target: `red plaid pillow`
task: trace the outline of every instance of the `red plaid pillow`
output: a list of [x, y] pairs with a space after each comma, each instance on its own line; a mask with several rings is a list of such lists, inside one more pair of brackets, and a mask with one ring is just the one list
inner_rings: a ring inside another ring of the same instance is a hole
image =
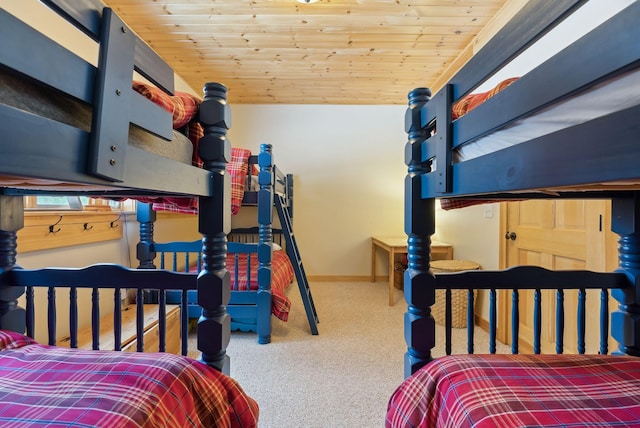
[[513, 78], [505, 79], [499, 83], [493, 88], [487, 92], [468, 95], [456, 103], [452, 107], [452, 120], [458, 119], [498, 93], [507, 87], [518, 79], [518, 76]]

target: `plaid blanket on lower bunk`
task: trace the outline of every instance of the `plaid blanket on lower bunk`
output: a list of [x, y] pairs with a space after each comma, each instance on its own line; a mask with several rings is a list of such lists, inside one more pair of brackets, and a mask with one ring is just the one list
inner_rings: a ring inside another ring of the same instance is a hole
[[456, 355], [436, 359], [405, 380], [394, 393], [389, 401], [386, 423], [387, 427], [544, 427], [583, 427], [640, 426], [640, 357], [597, 355]]
[[[284, 250], [277, 250], [272, 252], [272, 280], [271, 284], [272, 296], [272, 314], [282, 321], [287, 321], [291, 305], [291, 301], [285, 294], [286, 290], [292, 283], [294, 276], [293, 267], [289, 258]], [[258, 290], [257, 273], [258, 261], [257, 254], [252, 253], [249, 260], [245, 257], [239, 257], [238, 262], [238, 282], [235, 281], [235, 261], [232, 254], [228, 254], [227, 259], [227, 269], [230, 273], [232, 290]], [[251, 267], [250, 279], [250, 283], [248, 286], [247, 271], [249, 263]]]
[[41, 345], [23, 335], [0, 330], [0, 427], [48, 426], [53, 427], [257, 427], [258, 406], [254, 400], [247, 396], [235, 381], [203, 363], [185, 357], [162, 353], [132, 353], [109, 351], [90, 351]]

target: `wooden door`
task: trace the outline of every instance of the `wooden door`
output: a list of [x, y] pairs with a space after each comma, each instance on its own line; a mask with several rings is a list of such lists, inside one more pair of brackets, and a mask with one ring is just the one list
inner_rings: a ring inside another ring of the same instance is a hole
[[[522, 265], [534, 265], [556, 270], [585, 269], [600, 271], [612, 270], [616, 267], [615, 237], [610, 231], [610, 202], [598, 200], [531, 200], [506, 203], [502, 211], [506, 218], [503, 222], [503, 267]], [[541, 343], [542, 352], [555, 352], [556, 290], [542, 290], [542, 320]], [[522, 291], [519, 296], [520, 322], [520, 353], [532, 352], [533, 334], [533, 291]], [[564, 292], [565, 321], [564, 352], [576, 352], [576, 329], [575, 308], [577, 304], [577, 291]], [[499, 319], [500, 328], [499, 338], [510, 344], [511, 330], [510, 314], [512, 296], [510, 291], [500, 293], [501, 308], [506, 314]], [[599, 295], [598, 291], [588, 291], [587, 296], [587, 331], [598, 332]], [[587, 342], [587, 352], [597, 352], [598, 342], [597, 338]]]

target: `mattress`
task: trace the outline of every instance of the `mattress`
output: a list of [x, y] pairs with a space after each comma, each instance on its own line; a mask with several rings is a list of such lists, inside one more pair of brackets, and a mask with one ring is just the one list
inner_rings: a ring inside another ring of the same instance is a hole
[[572, 126], [637, 105], [640, 98], [640, 70], [634, 70], [599, 84], [576, 95], [537, 112], [532, 115], [517, 121], [499, 130], [465, 144], [457, 149], [453, 155], [453, 163], [465, 161], [478, 157]]

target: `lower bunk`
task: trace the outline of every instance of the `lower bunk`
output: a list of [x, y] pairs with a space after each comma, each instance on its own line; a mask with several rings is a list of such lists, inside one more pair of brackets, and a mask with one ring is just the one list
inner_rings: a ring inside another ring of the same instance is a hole
[[249, 398], [233, 379], [205, 364], [187, 357], [164, 353], [137, 353], [75, 349], [40, 344], [26, 336], [15, 332], [0, 330], [0, 424], [4, 427], [49, 426], [134, 427], [185, 426], [246, 427], [257, 427], [258, 408], [256, 402]]
[[[0, 274], [4, 299], [19, 298], [2, 313], [3, 326], [0, 332], [0, 425], [5, 426], [193, 426], [257, 426], [258, 405], [233, 379], [203, 359], [221, 346], [203, 326], [197, 333], [198, 347], [203, 353], [199, 360], [189, 357], [188, 322], [176, 312], [184, 313], [187, 308], [175, 308], [166, 304], [165, 292], [176, 289], [184, 292], [197, 288], [197, 278], [169, 271], [145, 271], [107, 264], [79, 268], [9, 269]], [[141, 302], [149, 283], [160, 289], [160, 303], [151, 307], [143, 304], [124, 305], [123, 290], [135, 291], [135, 302]], [[113, 301], [112, 315], [100, 316], [107, 301]], [[46, 331], [36, 331], [42, 324], [37, 319], [46, 315]], [[213, 314], [224, 325], [227, 314]], [[33, 337], [43, 338], [36, 342]]]
[[[443, 289], [449, 295], [443, 337], [436, 335], [432, 339], [445, 341], [445, 355], [430, 355], [427, 362], [407, 377], [390, 397], [386, 418], [386, 427], [579, 426], [584, 427], [607, 426], [636, 426], [640, 424], [640, 359], [634, 354], [622, 355], [622, 348], [610, 353], [609, 345], [620, 332], [609, 333], [611, 314], [609, 302], [612, 295], [621, 295], [633, 289], [628, 278], [623, 272], [605, 273], [582, 271], [553, 271], [533, 266], [520, 266], [501, 271], [469, 271], [434, 275], [436, 289]], [[451, 293], [465, 289], [470, 309], [467, 318], [467, 354], [452, 355]], [[486, 348], [478, 349], [474, 343], [476, 322], [474, 315], [475, 296], [487, 295], [489, 303], [488, 341]], [[509, 353], [497, 353], [497, 336], [504, 337], [497, 327], [499, 318], [509, 320], [507, 338], [511, 348]], [[532, 344], [523, 338], [519, 322], [524, 315], [534, 317]], [[553, 323], [553, 332], [544, 332], [543, 321], [546, 317]], [[543, 341], [544, 335], [554, 337], [554, 343]], [[575, 340], [568, 340], [569, 332], [576, 330]]]
[[[260, 242], [258, 228], [233, 229], [230, 234], [227, 249], [226, 267], [230, 277], [230, 298], [226, 308], [231, 320], [231, 331], [256, 332], [258, 343], [265, 344], [271, 341], [271, 315], [283, 321], [287, 322], [291, 303], [286, 293], [294, 278], [293, 266], [282, 245], [282, 232], [275, 229], [271, 241], [266, 243]], [[201, 241], [154, 243], [154, 248], [158, 256], [160, 268], [188, 272], [194, 275], [201, 271], [202, 258], [201, 253], [202, 245]], [[189, 319], [198, 319], [201, 314], [201, 308], [198, 304], [198, 293], [194, 290], [186, 293], [186, 305]], [[167, 303], [180, 304], [183, 300], [182, 292], [170, 290], [167, 294]], [[259, 260], [259, 251], [271, 251], [271, 263], [267, 265]]]

